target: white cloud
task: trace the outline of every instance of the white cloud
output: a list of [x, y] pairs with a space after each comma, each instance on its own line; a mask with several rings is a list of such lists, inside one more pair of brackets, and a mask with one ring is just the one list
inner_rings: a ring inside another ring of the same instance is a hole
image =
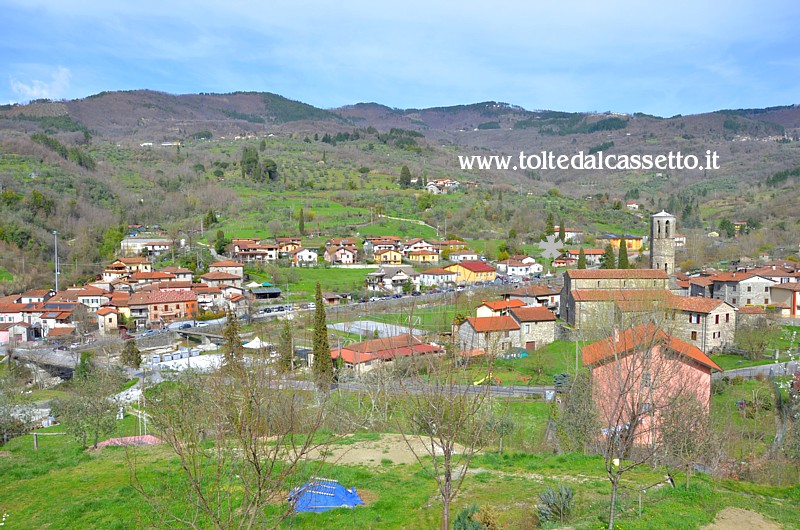
[[49, 82], [44, 81], [37, 79], [33, 79], [26, 83], [18, 80], [12, 77], [10, 83], [12, 91], [18, 96], [20, 100], [47, 99], [61, 99], [66, 97], [69, 88], [72, 75], [69, 69], [60, 66], [53, 71]]

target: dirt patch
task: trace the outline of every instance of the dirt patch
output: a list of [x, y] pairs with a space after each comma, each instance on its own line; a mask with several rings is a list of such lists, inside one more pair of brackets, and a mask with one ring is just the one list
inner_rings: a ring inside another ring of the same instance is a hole
[[[421, 441], [410, 440], [414, 448], [414, 453], [401, 434], [382, 434], [380, 440], [361, 441], [347, 445], [331, 445], [321, 451], [313, 451], [310, 458], [317, 459], [324, 454], [326, 462], [349, 465], [362, 465], [375, 466], [397, 464], [411, 464], [416, 463], [415, 453], [421, 456], [427, 456], [428, 454]], [[456, 446], [456, 452], [464, 449], [460, 446]]]
[[362, 488], [357, 488], [357, 492], [359, 496], [364, 503], [365, 507], [371, 505], [379, 499], [378, 494], [373, 491]]
[[13, 456], [11, 455], [13, 454], [9, 451], [4, 450], [0, 450], [0, 458], [5, 458]]
[[738, 530], [744, 528], [751, 530], [779, 530], [783, 527], [776, 523], [755, 512], [739, 508], [727, 508], [718, 512], [714, 520], [711, 524], [702, 527], [701, 530]]

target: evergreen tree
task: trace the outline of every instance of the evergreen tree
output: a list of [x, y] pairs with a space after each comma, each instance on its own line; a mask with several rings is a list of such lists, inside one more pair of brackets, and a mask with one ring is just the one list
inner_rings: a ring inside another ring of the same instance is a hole
[[603, 255], [600, 260], [600, 269], [613, 269], [615, 266], [615, 256], [613, 248], [609, 242], [606, 247]]
[[617, 269], [626, 269], [630, 268], [627, 251], [627, 244], [625, 238], [623, 237], [620, 242], [620, 248], [618, 256], [618, 262]]
[[229, 309], [227, 313], [227, 320], [226, 325], [223, 331], [223, 342], [222, 346], [223, 360], [223, 370], [229, 373], [237, 371], [243, 367], [243, 352], [238, 319], [233, 311]]
[[586, 269], [586, 258], [585, 253], [583, 248], [581, 246], [579, 253], [577, 264], [577, 269]]
[[399, 181], [400, 188], [407, 188], [411, 186], [411, 173], [407, 165], [402, 165]]
[[120, 355], [120, 362], [125, 366], [138, 369], [141, 364], [141, 354], [134, 339], [131, 339], [126, 341]]
[[205, 228], [209, 228], [210, 227], [217, 222], [217, 218], [216, 214], [212, 208], [211, 207], [205, 216], [204, 219]]
[[214, 248], [217, 253], [220, 254], [224, 253], [227, 244], [223, 230], [218, 230], [216, 234], [216, 238], [214, 242]]
[[560, 241], [565, 242], [566, 240], [565, 227], [563, 221], [564, 220], [560, 220], [559, 229], [559, 233], [558, 237]]
[[333, 380], [333, 365], [330, 355], [330, 348], [327, 333], [326, 315], [322, 295], [320, 283], [317, 282], [316, 287], [315, 308], [313, 338], [313, 362], [312, 371], [318, 388], [322, 390], [328, 390]]
[[304, 211], [302, 207], [301, 207], [299, 211], [299, 229], [300, 235], [304, 235], [305, 233], [305, 226]]
[[285, 320], [279, 337], [278, 346], [278, 370], [282, 373], [290, 372], [293, 366], [293, 345], [291, 324], [289, 320]]
[[554, 216], [552, 212], [548, 214], [548, 215], [546, 223], [545, 232], [546, 235], [552, 235], [555, 233], [554, 222]]

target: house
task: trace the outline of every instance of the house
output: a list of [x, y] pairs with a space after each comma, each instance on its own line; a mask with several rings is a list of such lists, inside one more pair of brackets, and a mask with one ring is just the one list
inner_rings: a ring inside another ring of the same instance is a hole
[[511, 308], [509, 311], [510, 316], [520, 325], [520, 332], [519, 337], [520, 343], [519, 347], [523, 347], [528, 351], [532, 351], [555, 341], [556, 335], [556, 316], [550, 310], [545, 307], [522, 307], [520, 308]]
[[24, 322], [7, 322], [5, 323], [0, 323], [0, 345], [10, 344], [8, 343], [17, 344], [33, 340], [33, 337], [31, 333], [31, 326]]
[[79, 290], [77, 297], [77, 301], [86, 307], [91, 312], [95, 312], [110, 301], [110, 293], [96, 287], [86, 286]]
[[659, 437], [660, 416], [667, 407], [681, 398], [690, 398], [697, 401], [703, 411], [708, 412], [711, 395], [711, 371], [721, 371], [720, 367], [698, 348], [657, 328], [654, 324], [648, 323], [620, 332], [616, 331], [609, 337], [585, 346], [581, 349], [583, 364], [590, 369], [593, 399], [599, 410], [602, 424], [607, 426], [603, 433], [607, 436], [624, 430], [633, 437], [636, 445], [649, 445]]
[[422, 251], [436, 252], [434, 245], [420, 238], [415, 238], [406, 241], [402, 243], [402, 247], [401, 251], [403, 255], [407, 257], [411, 252]]
[[[149, 328], [162, 327], [167, 324], [176, 320], [191, 319], [196, 318], [198, 310], [197, 301], [197, 294], [193, 291], [151, 291], [146, 293], [136, 293], [144, 295], [144, 303], [147, 307], [147, 319], [145, 326]], [[133, 300], [135, 295], [131, 297], [131, 305], [133, 309]]]
[[318, 262], [318, 254], [317, 250], [300, 247], [289, 252], [289, 257], [292, 262], [292, 266], [299, 267], [315, 266]]
[[280, 237], [276, 239], [279, 255], [284, 255], [288, 254], [297, 249], [302, 247], [301, 240], [300, 238], [288, 237]]
[[485, 317], [508, 315], [510, 309], [516, 308], [520, 308], [525, 306], [524, 302], [517, 300], [508, 300], [492, 301], [488, 302], [483, 300], [481, 305], [476, 308], [476, 316], [480, 318]]
[[800, 283], [796, 282], [790, 283], [780, 283], [772, 285], [770, 289], [770, 298], [772, 305], [778, 309], [780, 316], [787, 318], [797, 318], [800, 314], [800, 296], [797, 295], [800, 290]]
[[279, 256], [279, 249], [278, 245], [267, 243], [262, 243], [257, 239], [251, 239], [233, 239], [230, 248], [230, 254], [232, 258], [245, 262], [265, 262], [276, 261]]
[[412, 262], [416, 263], [425, 264], [434, 264], [439, 262], [439, 256], [437, 252], [432, 250], [415, 250], [417, 251], [412, 251], [407, 254], [407, 259]]
[[175, 266], [169, 266], [161, 269], [160, 268], [160, 272], [170, 274], [174, 276], [175, 281], [182, 281], [192, 282], [193, 278], [193, 272], [189, 269], [183, 267]]
[[434, 269], [429, 269], [420, 273], [420, 285], [427, 287], [437, 287], [455, 285], [456, 276], [455, 272], [446, 270], [442, 268], [432, 268]]
[[369, 236], [364, 239], [363, 248], [366, 255], [374, 255], [374, 253], [385, 250], [398, 250], [401, 246], [401, 238], [394, 236]]
[[223, 297], [222, 290], [216, 286], [210, 286], [203, 283], [192, 285], [192, 291], [195, 292], [198, 304], [199, 307], [206, 310], [216, 307], [221, 307], [224, 299]]
[[483, 349], [490, 355], [496, 355], [520, 344], [520, 325], [513, 317], [506, 315], [505, 316], [469, 317], [458, 327], [458, 335], [459, 345], [462, 350], [473, 349]]
[[376, 271], [366, 274], [366, 285], [367, 291], [394, 294], [403, 294], [404, 287], [407, 283], [413, 291], [418, 291], [420, 283], [420, 274], [408, 265], [402, 265], [398, 266], [382, 266]]
[[627, 201], [626, 204], [626, 208], [629, 210], [639, 210], [640, 206], [638, 202], [634, 201]]
[[402, 264], [402, 254], [398, 251], [394, 249], [384, 249], [382, 250], [378, 250], [373, 253], [373, 261], [376, 263], [390, 265], [398, 265]]
[[170, 250], [172, 246], [172, 240], [168, 239], [158, 238], [130, 237], [123, 239], [120, 244], [121, 254], [127, 256], [150, 255], [158, 255], [162, 252]]
[[[564, 243], [571, 242], [577, 243], [581, 241], [584, 235], [584, 231], [574, 228], [564, 228]], [[555, 225], [554, 230], [555, 234], [560, 234], [560, 225]]]
[[149, 272], [136, 272], [130, 275], [127, 281], [128, 281], [135, 290], [141, 290], [144, 286], [156, 283], [174, 280], [175, 276], [169, 273], [158, 271], [153, 271]]
[[357, 249], [353, 246], [326, 246], [324, 256], [324, 260], [332, 264], [352, 264], [356, 262], [357, 254]]
[[240, 288], [242, 284], [242, 277], [237, 275], [219, 271], [213, 271], [205, 274], [201, 276], [201, 281], [212, 287], [220, 287], [227, 285], [232, 285]]
[[524, 306], [531, 307], [543, 306], [558, 313], [560, 301], [560, 291], [549, 285], [534, 285], [519, 288], [502, 294], [505, 299], [510, 300], [516, 299], [522, 301]]
[[496, 277], [496, 271], [493, 267], [482, 261], [472, 261], [467, 260], [444, 267], [445, 270], [451, 271], [456, 273], [456, 283], [460, 285], [471, 284], [479, 282], [492, 282]]
[[98, 330], [101, 335], [116, 334], [118, 333], [118, 319], [119, 313], [114, 307], [106, 306], [99, 309], [96, 313], [97, 322], [98, 326]]
[[244, 264], [229, 260], [222, 260], [211, 264], [208, 268], [210, 273], [217, 272], [225, 273], [231, 275], [238, 277], [240, 280], [244, 279]]
[[737, 318], [736, 308], [720, 299], [672, 295], [668, 299], [668, 304], [671, 311], [664, 326], [669, 333], [695, 346], [707, 354], [733, 344]]
[[135, 257], [121, 257], [110, 265], [114, 265], [120, 263], [124, 266], [128, 273], [132, 274], [138, 272], [150, 272], [153, 270], [152, 263], [146, 258], [133, 256]]
[[510, 276], [518, 277], [519, 278], [529, 276], [531, 275], [531, 266], [520, 261], [512, 260], [511, 258], [497, 262], [497, 272]]
[[[331, 360], [341, 359], [345, 366], [361, 373], [369, 371], [377, 367], [394, 361], [398, 359], [426, 355], [435, 355], [444, 353], [444, 349], [436, 344], [425, 342], [410, 333], [397, 336], [373, 339], [346, 345], [338, 345], [330, 349]], [[313, 356], [309, 354], [309, 365], [313, 364]]]
[[710, 277], [712, 281], [710, 296], [724, 301], [735, 307], [743, 307], [749, 305], [758, 305], [765, 306], [770, 304], [770, 288], [779, 283], [765, 277], [751, 273], [735, 272], [731, 273], [719, 273]]
[[459, 263], [462, 261], [479, 261], [480, 255], [476, 252], [470, 250], [464, 249], [465, 250], [460, 250], [450, 253], [447, 259], [452, 262]]
[[24, 304], [37, 303], [42, 303], [46, 301], [52, 297], [55, 293], [55, 291], [47, 289], [40, 289], [36, 290], [30, 290], [25, 292], [21, 294], [19, 298], [19, 302]]
[[340, 305], [342, 298], [340, 294], [332, 292], [322, 292], [322, 298], [325, 305], [333, 306]]
[[436, 251], [441, 255], [442, 251], [455, 252], [453, 251], [467, 250], [467, 245], [465, 241], [459, 240], [441, 240], [437, 241], [432, 241], [431, 243]]
[[[604, 253], [604, 249], [590, 248], [585, 248], [583, 249], [587, 267], [595, 266], [599, 266], [601, 257]], [[577, 264], [580, 253], [580, 249], [568, 249], [565, 253], [566, 258], [574, 261], [573, 265]]]
[[610, 244], [617, 253], [619, 250], [622, 239], [625, 239], [626, 243], [626, 248], [629, 253], [634, 252], [641, 252], [643, 245], [643, 237], [627, 234], [623, 235], [605, 234], [596, 238], [597, 244], [604, 247]]

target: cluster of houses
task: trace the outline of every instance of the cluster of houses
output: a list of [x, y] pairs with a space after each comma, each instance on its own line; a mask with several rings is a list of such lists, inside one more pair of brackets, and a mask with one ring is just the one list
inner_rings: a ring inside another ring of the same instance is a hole
[[188, 269], [172, 266], [154, 272], [150, 260], [140, 257], [118, 258], [104, 269], [98, 279], [83, 286], [64, 289], [57, 292], [50, 290], [32, 290], [25, 293], [0, 298], [0, 342], [20, 342], [44, 338], [68, 342], [81, 339], [81, 335], [95, 329], [101, 334], [116, 334], [120, 331], [163, 328], [173, 321], [195, 318], [203, 310], [218, 311], [231, 309], [239, 314], [246, 310], [243, 264], [228, 260], [220, 261], [209, 265], [209, 272], [201, 276], [199, 282], [193, 281], [193, 273]]

